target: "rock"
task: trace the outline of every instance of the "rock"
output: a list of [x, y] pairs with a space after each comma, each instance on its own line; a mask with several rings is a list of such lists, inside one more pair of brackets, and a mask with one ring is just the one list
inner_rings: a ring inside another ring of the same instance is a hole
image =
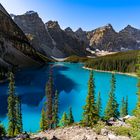
[[101, 135], [106, 136], [107, 136], [109, 132], [110, 131], [104, 128], [102, 129], [101, 130]]
[[15, 138], [20, 139], [25, 139], [30, 138], [30, 135], [27, 133], [22, 133], [24, 134], [20, 134]]

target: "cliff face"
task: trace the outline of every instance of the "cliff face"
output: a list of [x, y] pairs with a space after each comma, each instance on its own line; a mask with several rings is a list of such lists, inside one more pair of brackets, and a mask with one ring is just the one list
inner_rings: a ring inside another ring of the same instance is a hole
[[0, 63], [2, 67], [9, 67], [9, 68], [14, 66], [18, 67], [22, 67], [34, 65], [39, 65], [41, 64], [41, 60], [38, 56], [35, 49], [34, 50], [28, 41], [28, 40], [22, 31], [14, 22], [10, 16], [6, 11], [0, 3]]

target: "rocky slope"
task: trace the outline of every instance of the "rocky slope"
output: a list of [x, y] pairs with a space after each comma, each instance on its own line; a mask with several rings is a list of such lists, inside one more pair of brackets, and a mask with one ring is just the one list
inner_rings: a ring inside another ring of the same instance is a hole
[[34, 66], [40, 65], [43, 62], [37, 54], [36, 50], [34, 49], [33, 48], [28, 41], [28, 40], [22, 31], [14, 22], [10, 16], [0, 3], [0, 63], [1, 67], [6, 68], [11, 68], [14, 66], [19, 67]]

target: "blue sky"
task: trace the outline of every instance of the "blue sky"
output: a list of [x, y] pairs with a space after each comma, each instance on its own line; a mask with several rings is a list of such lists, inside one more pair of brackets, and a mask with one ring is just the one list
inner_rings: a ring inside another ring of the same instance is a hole
[[29, 10], [33, 10], [38, 12], [43, 21], [46, 22], [49, 20], [57, 20], [63, 29], [69, 26], [70, 27], [74, 30], [75, 30], [80, 27], [81, 27], [85, 30], [91, 30], [104, 25], [111, 23], [116, 30], [118, 31], [120, 30], [129, 24], [137, 28], [140, 28], [140, 0], [0, 0], [0, 1], [7, 10], [9, 13], [18, 14], [22, 14]]

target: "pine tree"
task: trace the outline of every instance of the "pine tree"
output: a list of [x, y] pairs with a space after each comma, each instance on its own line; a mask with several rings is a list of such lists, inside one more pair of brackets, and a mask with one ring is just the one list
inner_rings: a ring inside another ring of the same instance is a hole
[[57, 127], [59, 122], [58, 111], [58, 99], [59, 101], [58, 96], [58, 91], [56, 90], [54, 99], [53, 112], [53, 128], [56, 128]]
[[97, 111], [98, 116], [101, 117], [102, 106], [101, 103], [101, 98], [100, 91], [98, 94], [97, 101], [96, 105]]
[[8, 123], [8, 135], [10, 136], [14, 136], [15, 132], [16, 122], [16, 116], [15, 118], [16, 110], [16, 102], [15, 87], [14, 76], [12, 72], [9, 74], [9, 85], [8, 89], [9, 87], [8, 94], [8, 114], [7, 114], [9, 122]]
[[68, 124], [70, 125], [74, 123], [74, 119], [72, 111], [72, 108], [70, 106], [69, 111]]
[[16, 124], [15, 131], [15, 135], [22, 133], [23, 131], [22, 117], [22, 111], [21, 104], [21, 100], [17, 95], [16, 100], [16, 117], [15, 115], [16, 119]]
[[134, 115], [138, 117], [140, 120], [140, 77], [138, 80], [138, 84], [137, 85], [138, 89], [137, 96], [138, 98], [135, 110], [134, 111]]
[[46, 107], [47, 111], [46, 112], [47, 120], [48, 128], [46, 129], [50, 129], [53, 128], [53, 104], [54, 90], [54, 86], [53, 79], [52, 70], [50, 70], [49, 80], [48, 81], [46, 87], [46, 94], [47, 100]]
[[95, 88], [93, 75], [93, 71], [91, 71], [89, 80], [88, 85], [88, 94], [86, 98], [86, 104], [83, 108], [84, 110], [83, 114], [83, 118], [81, 122], [83, 126], [86, 126], [93, 127], [94, 124], [97, 123], [98, 119], [98, 115], [96, 107], [95, 96]]
[[109, 95], [109, 99], [107, 103], [107, 105], [105, 111], [105, 119], [107, 119], [107, 120], [111, 118], [112, 117], [117, 118], [119, 115], [118, 106], [119, 106], [116, 100], [115, 93], [116, 85], [116, 81], [115, 76], [116, 75], [112, 74], [111, 85], [111, 89]]
[[44, 131], [48, 128], [47, 123], [46, 116], [46, 112], [43, 106], [41, 114], [40, 127], [41, 130]]
[[138, 81], [137, 88], [138, 88], [137, 95], [137, 99], [138, 97], [136, 107], [134, 111], [134, 115], [140, 120], [140, 55], [139, 53], [137, 60], [137, 71]]
[[64, 112], [60, 121], [60, 125], [65, 127], [66, 126], [68, 125], [68, 118], [66, 112]]
[[128, 96], [126, 96], [125, 107], [125, 116], [128, 115]]
[[127, 116], [128, 114], [128, 96], [127, 96], [125, 101], [124, 97], [123, 96], [122, 103], [120, 112], [120, 116], [123, 117]]

